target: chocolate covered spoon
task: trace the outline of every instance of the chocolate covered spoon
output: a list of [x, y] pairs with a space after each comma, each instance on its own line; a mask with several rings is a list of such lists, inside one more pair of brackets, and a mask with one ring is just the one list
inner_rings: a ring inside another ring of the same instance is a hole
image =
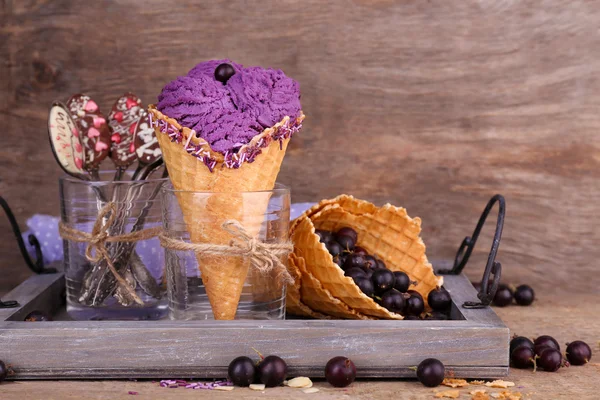
[[136, 150], [134, 143], [134, 137], [141, 114], [145, 111], [141, 105], [141, 100], [135, 95], [131, 93], [124, 93], [114, 104], [108, 116], [108, 124], [111, 131], [111, 158], [117, 169], [113, 180], [117, 181], [121, 180], [124, 171], [137, 160]]
[[141, 115], [135, 130], [134, 141], [135, 152], [138, 160], [138, 166], [133, 175], [131, 180], [144, 179], [148, 176], [162, 164], [162, 153], [158, 143], [154, 129], [151, 125], [148, 118], [148, 114], [146, 110], [142, 110]]
[[60, 167], [68, 174], [78, 179], [85, 180], [89, 180], [89, 176], [84, 169], [85, 161], [85, 153], [81, 142], [80, 133], [75, 122], [70, 116], [68, 108], [63, 104], [59, 102], [54, 102], [51, 107], [48, 120], [48, 133], [52, 151]]
[[99, 109], [97, 105], [89, 96], [81, 94], [75, 94], [68, 100], [67, 105], [69, 111], [79, 130], [82, 143], [85, 154], [85, 161], [83, 167], [91, 176], [93, 180], [100, 180], [98, 171], [101, 163], [109, 154], [111, 142], [110, 141], [110, 131], [107, 124], [106, 119]]

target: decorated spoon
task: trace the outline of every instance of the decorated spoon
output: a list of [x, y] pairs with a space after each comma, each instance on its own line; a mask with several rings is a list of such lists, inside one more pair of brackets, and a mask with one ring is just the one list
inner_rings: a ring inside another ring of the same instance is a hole
[[111, 131], [111, 158], [117, 169], [113, 181], [120, 181], [125, 170], [136, 161], [137, 157], [134, 142], [134, 137], [141, 113], [144, 111], [141, 105], [141, 100], [135, 95], [131, 93], [124, 93], [114, 104], [108, 116], [108, 124]]
[[67, 105], [69, 111], [79, 130], [82, 143], [85, 155], [83, 168], [88, 171], [93, 180], [101, 180], [98, 173], [100, 164], [109, 154], [111, 142], [110, 139], [110, 131], [107, 124], [106, 119], [99, 109], [97, 105], [89, 96], [81, 94], [75, 94], [68, 100]]
[[85, 161], [85, 151], [84, 153], [79, 131], [66, 106], [59, 102], [54, 102], [49, 112], [48, 129], [49, 139], [54, 156], [61, 168], [68, 174], [78, 179], [85, 180], [89, 180], [89, 176], [84, 169]]
[[154, 129], [150, 124], [148, 118], [148, 112], [142, 108], [139, 120], [135, 130], [134, 141], [135, 152], [138, 160], [138, 166], [133, 175], [131, 180], [144, 179], [148, 176], [162, 164], [162, 153], [158, 143]]

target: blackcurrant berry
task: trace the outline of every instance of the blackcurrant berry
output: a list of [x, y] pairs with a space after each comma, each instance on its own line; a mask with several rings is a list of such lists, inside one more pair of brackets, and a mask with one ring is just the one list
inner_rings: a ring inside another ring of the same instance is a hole
[[534, 350], [537, 355], [540, 355], [544, 348], [548, 347], [553, 348], [559, 351], [560, 353], [560, 346], [556, 340], [552, 337], [547, 335], [543, 335], [541, 336], [540, 336], [534, 340]]
[[370, 297], [374, 296], [375, 292], [374, 290], [374, 286], [371, 280], [371, 279], [364, 277], [366, 278], [354, 278], [355, 283], [364, 294]]
[[433, 358], [429, 358], [422, 361], [417, 368], [417, 376], [420, 382], [424, 385], [428, 387], [435, 387], [442, 383], [445, 373], [445, 368], [442, 362]]
[[521, 285], [516, 288], [514, 293], [514, 297], [515, 301], [518, 305], [526, 306], [531, 305], [535, 298], [534, 290], [530, 286], [526, 285]]
[[365, 260], [365, 264], [368, 268], [373, 269], [377, 269], [377, 261], [374, 257], [370, 255], [366, 255], [365, 257], [364, 255]]
[[355, 244], [355, 240], [351, 237], [346, 235], [336, 235], [336, 242], [340, 244], [344, 251], [348, 252], [352, 252], [354, 248]]
[[383, 260], [379, 259], [377, 259], [377, 264], [375, 268], [378, 269], [387, 269], [386, 265]]
[[248, 386], [254, 382], [256, 369], [255, 364], [250, 358], [245, 356], [241, 356], [234, 359], [229, 365], [228, 370], [228, 374], [229, 378], [234, 385], [243, 387]]
[[354, 248], [354, 252], [355, 254], [359, 254], [364, 256], [368, 255], [367, 251], [363, 248], [359, 246], [355, 246]]
[[359, 254], [353, 253], [355, 254], [349, 254], [347, 257], [343, 267], [344, 269], [348, 269], [356, 267], [357, 268], [361, 268], [365, 266], [366, 264], [365, 257]]
[[336, 236], [348, 236], [352, 238], [355, 244], [357, 242], [358, 236], [357, 232], [353, 229], [348, 227], [343, 227], [336, 232]]
[[539, 355], [537, 359], [537, 365], [542, 368], [546, 371], [550, 372], [554, 372], [558, 370], [562, 363], [562, 356], [559, 350], [550, 347], [546, 347]]
[[235, 73], [234, 67], [227, 63], [223, 63], [219, 65], [218, 65], [216, 69], [215, 70], [215, 79], [218, 81], [222, 82], [224, 84], [228, 83], [227, 82]]
[[446, 311], [450, 308], [451, 302], [451, 298], [448, 292], [444, 290], [438, 288], [431, 291], [428, 295], [428, 303], [430, 307], [434, 310], [441, 311]]
[[385, 292], [381, 297], [380, 305], [392, 312], [399, 313], [404, 309], [405, 305], [405, 301], [404, 297], [401, 293], [397, 291], [392, 289]]
[[394, 275], [392, 272], [386, 269], [378, 269], [373, 272], [371, 279], [373, 283], [375, 289], [375, 293], [381, 294], [394, 287], [395, 280]]
[[500, 307], [504, 307], [512, 303], [513, 297], [512, 293], [508, 287], [499, 285], [496, 292], [493, 300], [493, 304], [496, 306]]
[[394, 288], [399, 291], [405, 293], [403, 292], [407, 292], [410, 285], [410, 279], [406, 273], [399, 271], [394, 271], [394, 275], [395, 279]]
[[532, 348], [528, 347], [527, 345], [523, 345], [518, 347], [511, 352], [511, 356], [510, 358], [512, 363], [515, 368], [525, 369], [530, 367], [534, 367], [535, 363], [535, 358], [536, 356]]
[[355, 267], [345, 270], [345, 276], [347, 276], [353, 278], [367, 278], [367, 276], [364, 270], [360, 268], [356, 267]]
[[583, 365], [589, 362], [592, 356], [592, 351], [590, 347], [584, 342], [579, 340], [567, 344], [566, 355], [567, 359], [571, 365]]
[[325, 245], [328, 251], [332, 256], [333, 257], [335, 257], [341, 254], [344, 250], [341, 245], [334, 241], [329, 242], [325, 243]]
[[333, 241], [333, 239], [334, 237], [332, 232], [324, 230], [321, 230], [317, 229], [316, 231], [315, 229], [315, 234], [317, 234], [321, 243], [327, 243]]
[[528, 347], [533, 350], [534, 350], [535, 346], [533, 342], [528, 338], [521, 336], [515, 336], [510, 342], [510, 353], [512, 354], [513, 351], [518, 347], [524, 346]]
[[411, 295], [406, 301], [406, 305], [404, 310], [404, 314], [405, 313], [409, 315], [415, 315], [417, 316], [421, 314], [424, 310], [425, 305], [424, 304], [422, 297]]
[[346, 387], [353, 383], [356, 377], [356, 368], [353, 362], [345, 357], [340, 356], [330, 359], [327, 363], [325, 369], [325, 376], [327, 381], [334, 387]]
[[271, 355], [264, 358], [257, 366], [257, 372], [259, 380], [267, 387], [275, 387], [281, 385], [285, 379], [287, 374], [287, 366], [284, 360], [277, 356]]

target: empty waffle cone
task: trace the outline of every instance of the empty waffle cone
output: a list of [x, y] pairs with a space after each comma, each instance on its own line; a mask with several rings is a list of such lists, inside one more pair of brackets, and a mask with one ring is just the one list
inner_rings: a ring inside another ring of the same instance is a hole
[[[247, 146], [260, 154], [248, 162], [243, 162], [234, 169], [225, 165], [229, 160], [221, 154], [211, 150], [207, 142], [196, 137], [193, 131], [179, 125], [177, 121], [166, 116], [150, 105], [149, 110], [166, 166], [180, 206], [192, 243], [226, 245], [232, 240], [231, 235], [223, 230], [222, 225], [227, 220], [238, 220], [251, 237], [258, 235], [270, 197], [266, 192], [263, 200], [245, 202], [241, 193], [272, 190], [289, 142], [289, 135], [284, 137], [282, 130], [289, 130], [290, 122], [288, 117], [254, 137]], [[206, 292], [216, 320], [234, 320], [245, 280], [248, 273], [249, 262], [240, 257], [205, 256], [198, 253], [197, 258]], [[298, 127], [304, 116], [302, 115], [294, 122]], [[195, 197], [193, 192], [210, 193]]]
[[[334, 263], [330, 254], [315, 233], [315, 229], [334, 231], [346, 226], [355, 229], [358, 235], [358, 245], [382, 259], [391, 271], [405, 271], [412, 280], [418, 282], [410, 288], [422, 294], [425, 301], [429, 292], [436, 287], [443, 285], [443, 278], [436, 276], [425, 255], [425, 247], [420, 237], [420, 218], [409, 218], [404, 208], [395, 207], [388, 204], [379, 208], [368, 202], [355, 199], [351, 196], [343, 195], [333, 199], [323, 201], [310, 209], [292, 223], [291, 232], [295, 247], [294, 254], [306, 260], [306, 269], [335, 297], [359, 313], [380, 318], [402, 318], [378, 305], [374, 300], [363, 294], [350, 278], [344, 276], [344, 271]], [[318, 301], [326, 301], [322, 295]], [[303, 298], [303, 303], [309, 301]]]

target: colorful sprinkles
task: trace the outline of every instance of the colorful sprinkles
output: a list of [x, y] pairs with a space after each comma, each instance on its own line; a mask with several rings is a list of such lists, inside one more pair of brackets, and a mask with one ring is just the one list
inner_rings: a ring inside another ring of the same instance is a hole
[[[258, 155], [262, 153], [262, 149], [268, 146], [274, 140], [279, 140], [281, 150], [283, 147], [283, 140], [291, 138], [293, 134], [299, 131], [302, 127], [301, 118], [295, 120], [291, 124], [289, 119], [282, 125], [278, 126], [270, 136], [266, 136], [262, 138], [255, 144], [249, 144], [241, 146], [237, 152], [226, 151], [224, 155], [224, 164], [227, 168], [236, 169], [240, 168], [244, 162], [252, 163]], [[197, 158], [207, 166], [212, 173], [217, 164], [217, 161], [206, 148], [206, 143], [195, 145], [190, 143], [191, 139], [191, 134], [184, 146], [186, 151]], [[148, 113], [148, 120], [150, 125], [154, 127], [158, 127], [161, 132], [169, 136], [172, 142], [182, 143], [183, 139], [183, 132], [175, 126], [162, 119], [154, 119], [152, 113]], [[192, 134], [196, 133], [192, 130]]]
[[159, 384], [160, 387], [169, 388], [176, 388], [183, 387], [187, 389], [197, 389], [212, 390], [218, 387], [229, 386], [233, 386], [233, 383], [229, 381], [202, 382], [188, 382], [184, 380], [161, 380]]

